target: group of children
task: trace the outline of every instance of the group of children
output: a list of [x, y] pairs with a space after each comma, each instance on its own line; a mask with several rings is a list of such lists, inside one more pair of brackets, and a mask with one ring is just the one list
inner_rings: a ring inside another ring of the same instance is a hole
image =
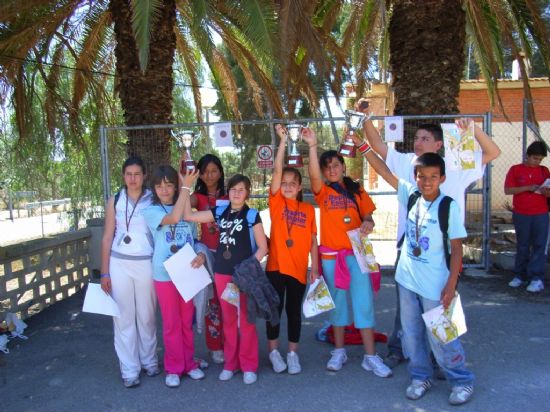
[[[160, 372], [155, 350], [154, 316], [155, 298], [159, 302], [163, 325], [165, 381], [168, 387], [178, 387], [183, 373], [196, 380], [205, 377], [194, 357], [193, 319], [200, 317], [191, 301], [186, 303], [179, 294], [162, 263], [187, 243], [194, 246], [197, 256], [190, 264], [195, 267], [205, 264], [212, 272], [215, 294], [210, 297], [206, 319], [207, 345], [215, 362], [225, 363], [218, 379], [226, 381], [242, 370], [244, 384], [256, 382], [259, 362], [259, 346], [256, 326], [247, 316], [247, 300], [244, 293], [240, 293], [238, 306], [228, 302], [223, 294], [232, 291], [235, 268], [252, 257], [260, 261], [267, 255], [266, 275], [279, 298], [279, 316], [285, 308], [288, 321], [288, 352], [285, 360], [279, 351], [279, 324], [266, 323], [270, 363], [276, 372], [301, 373], [298, 349], [301, 327], [301, 306], [307, 283], [323, 275], [336, 306], [329, 315], [334, 331], [335, 347], [327, 364], [327, 370], [338, 371], [348, 359], [344, 345], [344, 328], [353, 322], [360, 332], [365, 352], [361, 366], [381, 378], [391, 377], [392, 371], [376, 353], [374, 337], [375, 315], [373, 293], [370, 277], [359, 269], [347, 232], [359, 228], [363, 237], [372, 232], [375, 224], [372, 217], [375, 205], [362, 186], [345, 175], [345, 160], [334, 150], [325, 151], [318, 160], [316, 134], [309, 128], [303, 129], [302, 137], [309, 147], [309, 175], [313, 194], [320, 210], [320, 242], [318, 246], [315, 213], [312, 205], [302, 201], [302, 177], [297, 169], [283, 167], [287, 133], [281, 125], [275, 125], [279, 142], [269, 194], [271, 226], [269, 246], [259, 213], [246, 204], [252, 186], [248, 177], [238, 174], [230, 178], [225, 188], [223, 168], [217, 156], [205, 155], [198, 163], [196, 171], [182, 175], [170, 166], [160, 166], [152, 174], [152, 193], [144, 188], [145, 168], [138, 158], [129, 158], [123, 166], [125, 189], [107, 203], [101, 274], [102, 287], [119, 303], [122, 317], [114, 319], [115, 346], [125, 387], [138, 385], [141, 368], [151, 377]], [[462, 258], [461, 239], [465, 237], [463, 206], [452, 201], [449, 214], [450, 266], [445, 265], [443, 240], [438, 221], [438, 205], [443, 196], [439, 187], [449, 178], [441, 157], [427, 149], [408, 160], [407, 176], [395, 176], [383, 161], [397, 154], [383, 144], [372, 124], [367, 121], [364, 132], [370, 143], [354, 136], [357, 147], [379, 174], [397, 189], [405, 235], [402, 253], [397, 265], [398, 319], [396, 330], [408, 359], [411, 382], [405, 393], [409, 399], [419, 399], [430, 388], [433, 369], [429, 356], [430, 348], [452, 387], [450, 404], [461, 404], [469, 400], [473, 392], [473, 374], [466, 369], [464, 351], [458, 339], [445, 345], [427, 336], [421, 313], [442, 303], [447, 308], [454, 296]], [[489, 138], [476, 129], [476, 137], [482, 146], [485, 164], [498, 155]], [[407, 211], [408, 199], [418, 189], [421, 199]], [[428, 145], [433, 133], [429, 131], [421, 144]], [[348, 307], [348, 295], [351, 299], [351, 313]], [[194, 223], [200, 223], [200, 235]], [[437, 151], [440, 138], [433, 148]]]

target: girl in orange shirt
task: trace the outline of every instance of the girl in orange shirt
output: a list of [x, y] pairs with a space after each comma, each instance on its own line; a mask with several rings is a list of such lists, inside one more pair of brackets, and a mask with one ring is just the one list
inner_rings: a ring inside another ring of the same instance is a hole
[[[344, 328], [353, 322], [360, 331], [365, 352], [361, 366], [379, 377], [389, 377], [392, 373], [376, 353], [374, 337], [375, 319], [374, 315], [373, 292], [369, 274], [362, 273], [353, 252], [347, 232], [359, 227], [363, 234], [371, 233], [374, 227], [372, 216], [375, 206], [365, 190], [356, 182], [345, 176], [345, 160], [334, 150], [324, 152], [318, 162], [316, 148], [317, 142], [315, 134], [311, 129], [305, 129], [302, 136], [309, 146], [309, 172], [312, 190], [320, 208], [321, 238], [319, 249], [321, 257], [323, 275], [335, 303], [335, 309], [331, 311], [330, 320], [334, 328], [335, 348], [331, 353], [331, 358], [327, 364], [327, 370], [339, 371], [348, 358], [344, 347]], [[353, 313], [353, 319], [348, 314], [347, 296], [348, 290], [351, 297]]]
[[288, 374], [296, 374], [302, 372], [297, 352], [301, 329], [301, 304], [305, 292], [309, 254], [312, 262], [309, 281], [315, 280], [318, 276], [318, 250], [316, 232], [315, 210], [311, 204], [302, 202], [302, 178], [299, 170], [289, 167], [283, 168], [283, 164], [287, 135], [286, 131], [279, 123], [275, 128], [280, 141], [275, 161], [269, 196], [269, 207], [271, 220], [270, 249], [265, 273], [280, 297], [279, 316], [285, 306], [287, 318], [288, 338], [288, 351], [285, 363], [278, 349], [279, 324], [273, 325], [269, 322], [265, 323], [268, 341], [269, 358], [276, 373], [280, 373], [288, 368]]

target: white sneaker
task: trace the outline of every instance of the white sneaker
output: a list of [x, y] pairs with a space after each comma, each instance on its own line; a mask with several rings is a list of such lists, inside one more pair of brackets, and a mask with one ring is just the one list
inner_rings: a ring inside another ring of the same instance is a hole
[[221, 373], [219, 375], [219, 380], [223, 381], [227, 381], [231, 379], [234, 375], [234, 372], [229, 370], [223, 369]]
[[186, 373], [191, 379], [195, 380], [199, 380], [204, 378], [205, 376], [204, 372], [200, 369], [198, 368], [196, 368], [192, 370]]
[[461, 405], [469, 401], [473, 395], [474, 390], [473, 386], [456, 386], [452, 388], [452, 391], [449, 397], [449, 403], [452, 405]]
[[257, 374], [253, 372], [244, 372], [243, 375], [243, 380], [244, 384], [252, 384], [256, 382], [257, 380]]
[[217, 364], [221, 364], [224, 363], [224, 355], [223, 350], [217, 350], [215, 351], [211, 351], [211, 356], [213, 363]]
[[159, 374], [160, 374], [160, 370], [158, 366], [159, 365], [154, 365], [147, 368], [145, 368], [146, 374], [149, 377], [153, 377]]
[[199, 368], [203, 369], [207, 369], [209, 366], [208, 362], [205, 360], [195, 356], [194, 359], [194, 361], [198, 364]]
[[287, 354], [287, 357], [288, 373], [292, 375], [294, 374], [298, 374], [302, 371], [301, 366], [299, 361], [299, 357], [297, 353], [293, 351], [292, 351]]
[[392, 376], [392, 371], [388, 366], [384, 364], [381, 358], [377, 355], [372, 355], [365, 354], [362, 361], [361, 366], [367, 371], [372, 371], [375, 375], [379, 377], [386, 378]]
[[287, 366], [278, 350], [277, 349], [273, 349], [270, 353], [269, 355], [269, 359], [272, 365], [273, 369], [275, 373], [280, 373], [286, 370]]
[[327, 364], [327, 369], [333, 371], [339, 371], [346, 362], [347, 362], [348, 358], [345, 349], [336, 349], [332, 351], [331, 352], [331, 357]]
[[167, 374], [165, 381], [166, 386], [173, 388], [178, 387], [180, 384], [180, 377], [176, 374]]
[[140, 381], [139, 377], [136, 377], [132, 378], [127, 378], [123, 379], [123, 383], [126, 388], [132, 388], [137, 386], [140, 385]]
[[513, 288], [517, 288], [521, 286], [524, 283], [523, 280], [518, 277], [514, 277], [507, 285]]
[[413, 400], [417, 400], [424, 396], [427, 391], [432, 387], [430, 380], [423, 381], [414, 379], [411, 383], [406, 390], [406, 398]]
[[542, 281], [540, 280], [532, 280], [529, 284], [526, 289], [528, 292], [535, 293], [541, 292], [544, 288], [544, 285]]

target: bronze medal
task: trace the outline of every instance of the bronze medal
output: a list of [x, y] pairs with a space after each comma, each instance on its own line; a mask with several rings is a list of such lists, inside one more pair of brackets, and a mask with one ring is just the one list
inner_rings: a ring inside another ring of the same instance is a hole
[[351, 223], [351, 217], [347, 215], [346, 214], [343, 218], [344, 223], [347, 224]]
[[174, 244], [170, 246], [170, 250], [172, 253], [176, 253], [179, 249], [177, 245]]
[[125, 244], [129, 244], [131, 241], [132, 240], [130, 236], [128, 235], [126, 235], [123, 239], [123, 240]]
[[285, 242], [287, 247], [290, 248], [293, 246], [293, 240], [291, 239], [287, 239]]
[[227, 260], [231, 259], [231, 253], [228, 249], [224, 251], [222, 255], [223, 255], [223, 258]]
[[417, 257], [421, 255], [421, 248], [419, 246], [415, 246], [417, 247], [414, 247], [412, 252], [415, 257]]

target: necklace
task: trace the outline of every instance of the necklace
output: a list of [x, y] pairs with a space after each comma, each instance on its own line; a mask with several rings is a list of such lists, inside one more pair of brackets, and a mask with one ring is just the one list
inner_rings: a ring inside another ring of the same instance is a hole
[[129, 244], [132, 240], [130, 236], [128, 235], [130, 223], [138, 204], [144, 192], [142, 189], [135, 203], [131, 213], [129, 217], [128, 216], [128, 191], [126, 190], [125, 214], [125, 215], [126, 230], [126, 234], [123, 239], [124, 243]]
[[[171, 247], [170, 245], [170, 250], [172, 253], [176, 253], [179, 249], [179, 248], [176, 243], [176, 237], [175, 239], [177, 225], [169, 225], [170, 235], [170, 242], [172, 242]], [[162, 203], [161, 202], [161, 207], [162, 207], [166, 214], [168, 214], [168, 212]]]
[[229, 223], [231, 213], [233, 213], [237, 212], [236, 216], [232, 219], [233, 221], [237, 220], [242, 210], [242, 208], [240, 209], [236, 209], [230, 208], [228, 213], [227, 216], [227, 220], [224, 232], [224, 236], [226, 243], [226, 250], [222, 253], [223, 258], [227, 260], [231, 259], [232, 254], [229, 248]]
[[419, 238], [420, 230], [422, 226], [424, 219], [429, 211], [434, 201], [432, 200], [429, 205], [427, 209], [425, 210], [419, 225], [419, 216], [420, 202], [418, 202], [415, 215], [415, 227], [416, 245], [413, 249], [412, 253], [416, 257], [420, 256], [422, 250], [419, 243]]
[[288, 206], [286, 198], [284, 199], [285, 205], [285, 221], [287, 228], [288, 238], [285, 242], [285, 243], [289, 249], [293, 246], [293, 241], [291, 237], [291, 232], [294, 225], [298, 217], [300, 207], [300, 203], [298, 201], [297, 209], [295, 213], [293, 214], [292, 218], [289, 218], [290, 210]]

